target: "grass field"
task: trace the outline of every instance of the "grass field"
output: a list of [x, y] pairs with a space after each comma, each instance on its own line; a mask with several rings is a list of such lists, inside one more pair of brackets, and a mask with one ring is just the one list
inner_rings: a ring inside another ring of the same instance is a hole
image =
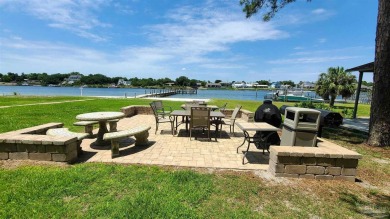
[[[0, 161], [0, 218], [182, 218], [347, 218], [390, 217], [390, 148], [373, 148], [365, 145], [366, 134], [347, 130], [329, 128], [324, 130], [323, 137], [362, 154], [363, 158], [359, 163], [357, 178], [360, 182], [320, 181], [299, 179], [273, 178], [263, 171], [244, 172], [240, 171], [226, 171], [210, 169], [190, 169], [154, 166], [82, 163], [71, 165], [52, 163], [20, 161]], [[82, 128], [72, 126], [77, 114], [95, 111], [117, 111], [122, 107], [130, 105], [147, 105], [151, 100], [133, 99], [94, 99], [81, 102], [69, 102], [49, 105], [19, 106], [0, 108], [0, 132], [4, 132], [49, 122], [62, 122], [76, 132]], [[262, 103], [253, 101], [240, 101], [214, 100], [211, 104], [221, 105], [228, 101], [228, 108], [233, 108], [237, 104], [242, 104], [244, 109], [254, 111]], [[33, 100], [5, 97], [10, 105], [35, 102]], [[74, 99], [37, 98], [36, 102], [54, 102]], [[178, 109], [183, 102], [166, 102], [165, 104]], [[370, 110], [360, 105], [359, 110], [362, 114]], [[339, 107], [354, 107], [348, 105]], [[2, 104], [4, 97], [0, 97]], [[276, 103], [279, 107], [283, 103]]]

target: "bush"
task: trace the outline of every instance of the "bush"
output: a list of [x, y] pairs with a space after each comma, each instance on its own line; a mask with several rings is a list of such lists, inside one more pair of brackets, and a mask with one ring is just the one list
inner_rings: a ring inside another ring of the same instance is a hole
[[323, 103], [314, 103], [311, 101], [307, 101], [305, 102], [301, 102], [295, 103], [295, 105], [293, 106], [298, 107], [306, 108], [317, 109], [321, 109], [328, 110], [332, 111], [331, 108]]
[[341, 112], [343, 116], [343, 118], [352, 118], [353, 114], [353, 110], [351, 109], [344, 108]]

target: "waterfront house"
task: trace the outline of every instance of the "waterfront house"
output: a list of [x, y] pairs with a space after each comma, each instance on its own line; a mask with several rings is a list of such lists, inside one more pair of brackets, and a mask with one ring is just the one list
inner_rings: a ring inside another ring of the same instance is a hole
[[280, 89], [282, 84], [280, 83], [282, 82], [277, 81], [279, 82], [272, 82], [270, 86], [272, 88]]
[[76, 81], [80, 81], [82, 76], [83, 75], [70, 75], [66, 81], [67, 81], [67, 84], [72, 84], [76, 82]]
[[242, 82], [234, 82], [232, 85], [233, 88], [246, 88], [247, 86], [245, 81], [240, 81]]
[[131, 81], [127, 81], [123, 79], [119, 79], [117, 85], [118, 86], [122, 85], [126, 86], [130, 86], [131, 85]]
[[221, 88], [221, 84], [219, 83], [207, 83], [206, 86], [208, 88]]

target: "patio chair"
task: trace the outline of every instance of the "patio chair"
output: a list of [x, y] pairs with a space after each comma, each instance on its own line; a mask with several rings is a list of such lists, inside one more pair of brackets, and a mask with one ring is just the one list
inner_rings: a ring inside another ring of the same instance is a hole
[[151, 102], [150, 105], [152, 109], [155, 119], [156, 125], [156, 129], [155, 134], [157, 133], [159, 124], [162, 123], [168, 123], [168, 121], [171, 125], [171, 131], [173, 136], [174, 134], [174, 118], [169, 114], [164, 114], [158, 113], [157, 106], [156, 108], [155, 102]]
[[218, 108], [219, 111], [223, 113], [224, 113], [224, 112], [226, 109], [227, 103], [225, 103], [225, 104], [219, 107]]
[[151, 102], [154, 103], [155, 109], [156, 107], [157, 114], [162, 115], [164, 118], [167, 114], [168, 115], [173, 111], [171, 107], [169, 106], [164, 106], [161, 100], [158, 100]]
[[221, 127], [219, 130], [221, 135], [222, 126], [225, 125], [229, 126], [231, 134], [233, 131], [233, 135], [235, 135], [234, 130], [235, 122], [237, 115], [240, 110], [242, 106], [241, 105], [237, 105], [234, 110], [230, 118], [219, 120], [212, 120], [211, 123], [216, 126], [220, 125]]
[[203, 131], [207, 128], [207, 132], [209, 141], [211, 140], [210, 135], [210, 108], [204, 107], [193, 107], [191, 108], [190, 127], [190, 141], [192, 137], [192, 130], [197, 129], [202, 129]]

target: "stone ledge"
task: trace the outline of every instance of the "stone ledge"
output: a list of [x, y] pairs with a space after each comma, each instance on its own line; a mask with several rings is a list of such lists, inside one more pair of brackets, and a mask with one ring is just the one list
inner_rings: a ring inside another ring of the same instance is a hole
[[[70, 162], [74, 161], [77, 157], [77, 137], [59, 137], [44, 135], [49, 128], [58, 128], [64, 125], [61, 123], [49, 123], [23, 129], [0, 134], [0, 159], [3, 160], [9, 159], [22, 160], [28, 159], [37, 160], [46, 160]], [[61, 157], [60, 160], [56, 158]]]
[[239, 110], [241, 111], [241, 116], [240, 114], [241, 119], [242, 119], [249, 122], [253, 122], [254, 120], [254, 113], [248, 110], [243, 109]]
[[290, 146], [271, 146], [269, 151], [279, 156], [302, 157], [316, 157], [333, 158], [356, 159], [361, 159], [363, 156], [356, 152], [342, 147], [329, 141], [323, 139], [318, 137], [319, 142], [317, 143], [317, 147]]
[[278, 177], [291, 177], [308, 178], [322, 180], [338, 180], [355, 181], [356, 169], [358, 165], [358, 161], [363, 157], [357, 153], [320, 138], [317, 147], [285, 146], [271, 146], [270, 151], [269, 172]]
[[121, 109], [121, 112], [125, 114], [126, 117], [130, 117], [139, 114], [153, 115], [153, 112], [150, 106], [144, 105], [133, 105], [129, 106], [123, 107]]

